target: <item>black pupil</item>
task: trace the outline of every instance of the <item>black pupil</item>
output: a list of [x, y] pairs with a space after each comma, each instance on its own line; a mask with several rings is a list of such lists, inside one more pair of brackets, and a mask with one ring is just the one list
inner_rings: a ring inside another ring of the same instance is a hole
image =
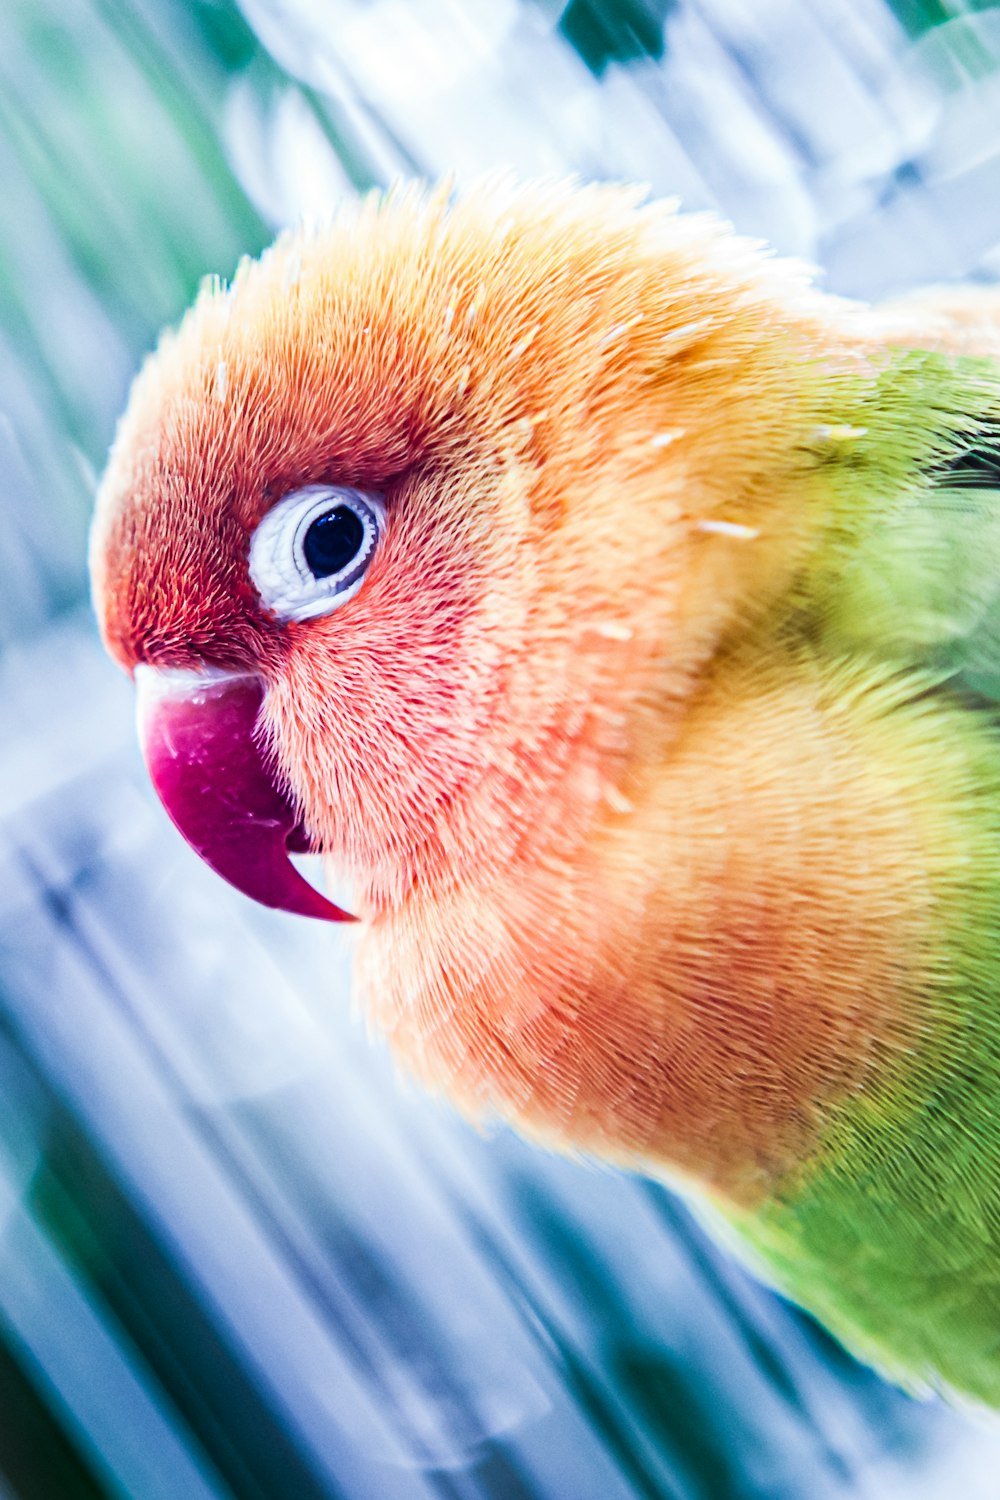
[[365, 542], [365, 527], [353, 509], [346, 505], [340, 505], [314, 520], [306, 532], [303, 545], [305, 561], [315, 578], [322, 579], [342, 571], [357, 557]]

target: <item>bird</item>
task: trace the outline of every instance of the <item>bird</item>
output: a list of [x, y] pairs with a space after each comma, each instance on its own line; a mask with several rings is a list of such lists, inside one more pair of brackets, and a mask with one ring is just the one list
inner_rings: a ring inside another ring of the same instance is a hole
[[[154, 785], [178, 829], [220, 875], [267, 906], [349, 925], [358, 1004], [399, 1065], [472, 1120], [504, 1120], [540, 1146], [647, 1175], [681, 1192], [770, 1281], [813, 1314], [849, 1349], [905, 1388], [1000, 1407], [1000, 296], [988, 286], [940, 287], [874, 306], [824, 292], [810, 267], [779, 257], [709, 213], [689, 213], [627, 185], [492, 177], [465, 186], [405, 184], [336, 208], [325, 222], [284, 232], [262, 257], [208, 284], [138, 372], [99, 489], [91, 542], [92, 595], [106, 648], [136, 680], [141, 741]], [[320, 853], [343, 907], [306, 882], [289, 855]]]

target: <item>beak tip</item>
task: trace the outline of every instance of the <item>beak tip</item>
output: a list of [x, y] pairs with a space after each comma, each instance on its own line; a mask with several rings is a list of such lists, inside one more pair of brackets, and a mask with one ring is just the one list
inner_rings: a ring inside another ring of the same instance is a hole
[[257, 730], [265, 690], [260, 678], [250, 675], [169, 672], [142, 666], [136, 672], [140, 742], [153, 785], [170, 818], [189, 844], [223, 879], [265, 906], [327, 921], [354, 921], [308, 882], [291, 861], [289, 852], [303, 846], [304, 830], [289, 796], [276, 781], [266, 749], [260, 745]]

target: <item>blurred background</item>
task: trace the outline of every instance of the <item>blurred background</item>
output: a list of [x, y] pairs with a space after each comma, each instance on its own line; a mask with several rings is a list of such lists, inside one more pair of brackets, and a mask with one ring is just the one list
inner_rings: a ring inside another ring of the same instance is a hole
[[350, 1012], [346, 955], [329, 929], [263, 912], [224, 888], [183, 846], [151, 799], [133, 743], [129, 686], [102, 659], [86, 605], [84, 549], [94, 486], [134, 367], [164, 322], [178, 318], [204, 274], [228, 274], [282, 225], [399, 175], [471, 174], [493, 166], [638, 179], [819, 263], [832, 290], [868, 297], [1000, 270], [1000, 9], [950, 0], [236, 0], [0, 0], [0, 1500], [431, 1500], [830, 1500], [834, 1497], [975, 1500], [1000, 1494], [1000, 1427], [892, 1391], [716, 1250], [663, 1189], [533, 1152], [503, 1131], [481, 1137], [399, 1085]]

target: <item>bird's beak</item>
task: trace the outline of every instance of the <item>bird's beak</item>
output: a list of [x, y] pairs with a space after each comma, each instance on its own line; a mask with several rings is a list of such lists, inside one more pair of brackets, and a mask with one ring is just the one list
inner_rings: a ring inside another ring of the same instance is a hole
[[145, 665], [136, 668], [138, 729], [141, 745], [152, 782], [167, 812], [181, 834], [210, 867], [239, 890], [267, 906], [327, 920], [354, 920], [309, 884], [290, 861], [289, 849], [301, 851], [309, 847], [291, 801], [281, 786], [258, 725], [264, 694], [263, 682], [255, 675], [165, 670]]

